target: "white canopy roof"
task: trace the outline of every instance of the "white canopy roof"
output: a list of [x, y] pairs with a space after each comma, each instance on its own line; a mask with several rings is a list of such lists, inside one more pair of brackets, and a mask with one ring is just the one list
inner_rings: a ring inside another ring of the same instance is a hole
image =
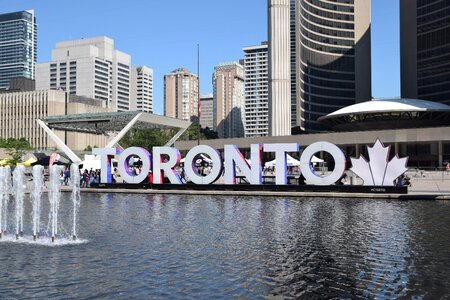
[[[287, 154], [287, 166], [300, 166], [300, 161]], [[270, 167], [274, 167], [276, 164], [276, 160], [271, 160], [273, 161], [266, 162], [264, 166], [265, 168]], [[315, 156], [313, 156], [311, 160], [312, 163], [320, 163], [325, 161]]]
[[413, 99], [408, 99], [402, 98], [400, 99], [375, 99], [370, 101], [359, 103], [345, 107], [327, 115], [326, 117], [337, 116], [341, 115], [354, 114], [365, 113], [384, 112], [407, 111], [450, 111], [450, 106], [441, 103], [423, 100]]

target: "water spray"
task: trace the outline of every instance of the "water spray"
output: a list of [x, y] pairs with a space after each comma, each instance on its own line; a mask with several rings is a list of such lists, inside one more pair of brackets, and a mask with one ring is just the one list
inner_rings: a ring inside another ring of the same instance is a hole
[[58, 233], [58, 213], [60, 201], [60, 184], [59, 180], [60, 176], [60, 169], [56, 166], [51, 166], [50, 169], [49, 187], [48, 192], [50, 207], [49, 217], [51, 229], [51, 234], [52, 242], [54, 242]]
[[78, 212], [80, 205], [81, 200], [80, 193], [80, 176], [79, 165], [75, 163], [74, 162], [71, 166], [70, 174], [71, 172], [72, 193], [71, 197], [73, 204], [73, 225], [72, 236], [73, 240], [77, 240], [77, 218]]
[[44, 176], [43, 174], [44, 170], [43, 166], [38, 165], [33, 167], [33, 184], [31, 197], [32, 203], [33, 239], [35, 242], [40, 231], [40, 223], [41, 205], [41, 201], [42, 193], [44, 185]]
[[15, 169], [13, 173], [13, 179], [14, 193], [16, 204], [16, 239], [19, 239], [19, 237], [23, 236], [23, 226], [24, 204], [24, 197], [26, 185], [25, 176], [24, 174], [25, 168], [23, 165], [18, 165]]

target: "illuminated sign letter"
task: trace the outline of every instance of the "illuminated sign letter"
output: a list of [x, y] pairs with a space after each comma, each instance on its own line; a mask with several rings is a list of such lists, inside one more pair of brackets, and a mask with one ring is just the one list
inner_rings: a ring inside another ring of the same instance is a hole
[[[209, 146], [205, 145], [198, 145], [190, 150], [187, 154], [185, 158], [184, 168], [187, 176], [192, 182], [196, 184], [203, 185], [214, 183], [221, 175], [222, 171], [222, 159], [219, 152], [215, 149]], [[198, 171], [195, 166], [195, 157], [200, 154], [205, 154], [209, 156], [212, 162], [209, 164], [212, 164], [209, 174], [202, 176]]]
[[110, 183], [112, 182], [111, 171], [111, 158], [115, 155], [120, 153], [120, 151], [115, 149], [116, 148], [95, 148], [91, 151], [94, 155], [98, 155], [100, 156], [101, 164], [101, 183]]
[[[130, 147], [123, 151], [120, 156], [118, 164], [118, 171], [123, 180], [127, 183], [140, 183], [146, 179], [149, 171], [151, 167], [151, 155], [146, 149], [138, 147]], [[132, 156], [138, 156], [142, 162], [142, 166], [141, 171], [138, 175], [134, 175], [130, 172], [129, 167], [129, 161]]]
[[239, 150], [236, 145], [224, 145], [224, 151], [225, 159], [224, 166], [225, 164], [224, 184], [236, 184], [236, 167], [238, 167], [243, 175], [249, 180], [250, 184], [254, 184], [257, 185], [262, 184], [262, 175], [261, 158], [262, 144], [252, 144], [251, 149], [250, 166], [242, 154]]
[[[346, 159], [344, 154], [339, 147], [335, 145], [328, 142], [317, 142], [308, 146], [303, 152], [300, 159], [300, 168], [303, 175], [308, 182], [313, 185], [331, 185], [338, 181], [342, 176], [345, 171], [346, 167]], [[334, 170], [331, 174], [324, 177], [321, 177], [314, 173], [311, 166], [311, 160], [314, 154], [321, 151], [328, 152], [333, 157], [335, 164]]]
[[[181, 156], [179, 150], [175, 148], [169, 147], [153, 147], [153, 183], [158, 184], [163, 184], [163, 171], [169, 180], [171, 184], [183, 184], [180, 177], [175, 169], [180, 164]], [[161, 155], [167, 155], [169, 159], [166, 161], [162, 161]]]
[[275, 167], [276, 175], [276, 185], [282, 185], [287, 184], [287, 152], [299, 152], [299, 144], [295, 143], [288, 143], [286, 144], [264, 144], [264, 152], [275, 152], [275, 157], [276, 163]]

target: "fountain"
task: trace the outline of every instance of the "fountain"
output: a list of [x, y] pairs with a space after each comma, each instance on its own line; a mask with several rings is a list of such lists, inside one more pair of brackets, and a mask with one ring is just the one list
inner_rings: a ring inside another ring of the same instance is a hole
[[18, 165], [15, 169], [13, 173], [13, 178], [14, 196], [16, 204], [16, 239], [19, 239], [19, 237], [23, 236], [23, 226], [24, 204], [24, 199], [26, 184], [24, 170], [25, 172], [25, 167], [22, 165]]
[[50, 204], [49, 219], [51, 231], [51, 236], [52, 242], [54, 242], [58, 233], [58, 214], [60, 198], [60, 169], [56, 165], [50, 167], [49, 185], [48, 190], [48, 197]]
[[0, 167], [0, 239], [2, 238], [3, 232], [3, 221], [2, 216], [3, 218], [3, 197], [4, 197], [3, 193], [5, 181], [5, 176], [3, 168], [4, 167]]
[[80, 192], [80, 178], [79, 165], [75, 163], [71, 165], [71, 171], [70, 169], [71, 176], [72, 190], [72, 194], [71, 196], [73, 204], [73, 240], [77, 240], [77, 216], [80, 205], [80, 199], [81, 201]]
[[11, 183], [11, 170], [9, 166], [4, 167], [0, 167], [0, 238], [2, 238], [4, 234], [6, 234], [8, 222], [7, 215], [8, 210], [8, 206], [10, 195], [12, 190]]
[[40, 229], [40, 224], [41, 202], [41, 198], [43, 190], [44, 184], [44, 176], [43, 174], [44, 170], [43, 166], [38, 165], [33, 167], [33, 182], [31, 198], [32, 202], [32, 209], [33, 239], [35, 242], [38, 236]]
[[[41, 232], [42, 195], [45, 191], [44, 172], [44, 166], [34, 166], [32, 171], [33, 179], [30, 192], [31, 210], [31, 222], [25, 225], [31, 225], [32, 236], [32, 240], [28, 238], [23, 238], [25, 229], [24, 228], [25, 204], [24, 202], [27, 192], [27, 179], [25, 173], [25, 167], [21, 165], [15, 168], [11, 177], [11, 167], [0, 167], [0, 240], [11, 242], [15, 240], [21, 243], [39, 242], [41, 244], [47, 244], [47, 239], [39, 240]], [[50, 173], [48, 187], [47, 189], [49, 202], [49, 217], [46, 235], [51, 237], [52, 244], [56, 241], [60, 228], [64, 229], [64, 224], [59, 224], [58, 218], [58, 214], [60, 206], [61, 196], [60, 168], [56, 165], [49, 168]], [[77, 163], [71, 166], [71, 180], [72, 188], [71, 201], [73, 204], [72, 240], [82, 244], [84, 241], [78, 239], [77, 225], [78, 219], [78, 213], [81, 201], [80, 192], [80, 175]], [[8, 213], [8, 204], [10, 200], [10, 195], [14, 195], [15, 209], [15, 236], [14, 238], [6, 234], [8, 226], [14, 226], [8, 223], [8, 217], [11, 218]], [[70, 242], [62, 236], [63, 245]]]

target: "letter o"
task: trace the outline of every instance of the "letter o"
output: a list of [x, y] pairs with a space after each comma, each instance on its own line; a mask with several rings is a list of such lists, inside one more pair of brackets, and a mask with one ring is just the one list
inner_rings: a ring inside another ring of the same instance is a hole
[[[184, 166], [185, 172], [188, 177], [192, 182], [196, 184], [203, 185], [210, 184], [216, 181], [220, 176], [222, 172], [222, 159], [219, 152], [215, 149], [209, 146], [205, 145], [198, 145], [191, 149], [187, 154], [185, 158]], [[202, 153], [208, 155], [212, 161], [212, 168], [209, 174], [205, 176], [201, 176], [198, 172], [194, 170], [195, 164], [194, 160], [197, 155]]]
[[[300, 168], [303, 175], [308, 182], [314, 185], [332, 185], [340, 179], [344, 173], [346, 168], [346, 159], [344, 154], [339, 147], [331, 143], [327, 142], [317, 142], [308, 146], [302, 153], [300, 160]], [[310, 163], [312, 158], [314, 154], [321, 151], [328, 152], [333, 158], [335, 163], [335, 167], [333, 171], [330, 175], [323, 177], [316, 175], [312, 169]]]
[[[123, 151], [119, 157], [118, 166], [118, 171], [120, 175], [126, 183], [140, 183], [148, 176], [148, 172], [151, 167], [151, 155], [146, 149], [138, 147], [130, 147]], [[142, 172], [138, 175], [135, 176], [130, 173], [128, 164], [129, 158], [134, 155], [137, 156], [141, 159], [142, 163]]]

